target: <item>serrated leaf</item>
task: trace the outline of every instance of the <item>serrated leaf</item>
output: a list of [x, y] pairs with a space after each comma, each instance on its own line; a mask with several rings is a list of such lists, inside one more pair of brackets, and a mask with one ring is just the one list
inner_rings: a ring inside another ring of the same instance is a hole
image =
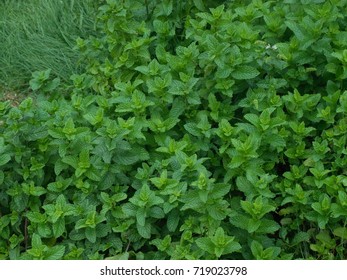
[[149, 211], [149, 216], [157, 219], [161, 219], [165, 217], [165, 214], [161, 207], [155, 206], [153, 207], [151, 207]]
[[179, 223], [179, 212], [175, 209], [168, 214], [167, 223], [167, 227], [170, 232], [175, 232], [177, 227]]
[[144, 226], [141, 226], [137, 223], [136, 225], [138, 232], [143, 238], [148, 239], [151, 237], [151, 224], [147, 223], [146, 222]]
[[149, 67], [144, 65], [142, 65], [137, 67], [134, 69], [140, 72], [145, 75], [148, 75], [149, 73]]
[[225, 207], [221, 208], [220, 205], [216, 204], [218, 205], [208, 205], [206, 209], [207, 209], [208, 213], [213, 219], [218, 220], [216, 221], [223, 220], [227, 215], [227, 208]]
[[294, 245], [296, 245], [303, 242], [309, 242], [310, 237], [309, 233], [305, 232], [298, 232], [294, 237], [292, 243]]
[[259, 226], [256, 231], [257, 233], [268, 234], [273, 234], [280, 229], [280, 225], [275, 222], [276, 221], [265, 219], [263, 218]]
[[78, 158], [75, 156], [76, 157], [72, 156], [67, 156], [61, 159], [62, 162], [67, 164], [75, 168], [76, 170], [78, 167]]
[[45, 126], [38, 126], [40, 127], [33, 128], [29, 135], [28, 133], [27, 140], [30, 141], [35, 141], [39, 139], [43, 139], [47, 137], [48, 135], [47, 127]]
[[122, 209], [125, 214], [130, 217], [135, 216], [136, 216], [137, 208], [134, 204], [130, 203], [127, 203], [122, 205]]
[[252, 79], [258, 76], [260, 73], [256, 68], [249, 66], [243, 65], [245, 66], [238, 66], [231, 74], [233, 78], [240, 80], [247, 80]]
[[26, 216], [31, 222], [36, 223], [44, 223], [46, 219], [45, 215], [38, 212], [28, 212], [27, 211]]
[[11, 156], [7, 154], [2, 154], [4, 155], [0, 155], [0, 166], [4, 165], [10, 161], [11, 157]]
[[97, 170], [96, 170], [93, 168], [89, 169], [87, 171], [83, 172], [85, 176], [89, 178], [90, 180], [98, 182], [101, 181], [102, 178], [101, 177]]
[[121, 152], [123, 153], [117, 153], [115, 156], [115, 162], [122, 165], [129, 165], [133, 164], [139, 160], [139, 157], [137, 155], [129, 153], [125, 153]]
[[75, 125], [73, 119], [74, 118], [69, 118], [66, 122], [66, 123], [63, 129], [62, 128], [62, 132], [66, 135], [71, 135], [75, 133], [76, 131]]
[[211, 198], [216, 199], [220, 198], [224, 196], [230, 192], [231, 186], [230, 184], [226, 184], [220, 183], [221, 184], [217, 184], [213, 185], [215, 186], [212, 193], [210, 194]]
[[1, 169], [0, 172], [0, 185], [3, 184], [4, 180], [4, 176], [5, 178], [4, 173]]
[[38, 247], [40, 247], [42, 244], [41, 238], [40, 235], [39, 235], [35, 233], [33, 233], [31, 243], [33, 248]]
[[241, 246], [238, 242], [234, 241], [231, 242], [227, 244], [226, 245], [223, 249], [223, 254], [228, 254], [239, 251], [242, 247]]
[[39, 224], [37, 230], [38, 234], [42, 237], [45, 238], [51, 236], [52, 232], [49, 224]]
[[252, 183], [248, 181], [246, 177], [240, 176], [239, 175], [236, 179], [236, 185], [240, 191], [244, 192], [246, 194], [250, 194], [252, 192], [253, 188]]
[[251, 244], [251, 251], [254, 257], [257, 259], [261, 257], [263, 251], [263, 247], [261, 243], [257, 241], [253, 240]]
[[236, 155], [238, 156], [234, 156], [231, 160], [231, 161], [228, 166], [229, 168], [233, 169], [238, 167], [246, 161], [246, 159], [242, 156]]
[[291, 30], [300, 41], [304, 41], [306, 38], [305, 32], [299, 24], [295, 22], [289, 21], [285, 21], [286, 26]]
[[169, 113], [169, 117], [171, 118], [178, 119], [181, 114], [185, 111], [185, 106], [184, 102], [177, 98], [173, 100], [171, 109]]
[[139, 226], [144, 226], [146, 221], [146, 209], [142, 208], [139, 208], [136, 213], [136, 219]]
[[200, 238], [196, 239], [196, 243], [199, 248], [211, 254], [214, 254], [214, 251], [215, 247], [213, 243], [210, 239], [209, 237], [202, 237], [204, 238]]
[[272, 134], [271, 137], [272, 138], [269, 138], [270, 145], [275, 148], [284, 148], [286, 145], [286, 141], [281, 136], [276, 134]]
[[347, 228], [345, 227], [339, 227], [335, 229], [334, 228], [333, 234], [338, 237], [343, 238], [341, 239], [347, 240]]
[[193, 0], [194, 5], [202, 12], [205, 11], [205, 6], [203, 0]]
[[234, 214], [230, 219], [230, 223], [235, 226], [239, 228], [247, 230], [248, 226], [249, 217], [248, 219], [246, 216], [239, 214]]
[[96, 233], [98, 238], [106, 237], [109, 233], [110, 233], [111, 229], [109, 224], [101, 223], [96, 226]]
[[78, 164], [79, 168], [84, 169], [88, 169], [90, 166], [90, 159], [89, 150], [85, 149], [83, 149], [79, 155], [79, 162]]
[[85, 236], [88, 240], [89, 242], [94, 243], [96, 242], [96, 230], [97, 229], [88, 227], [86, 228], [85, 229]]
[[201, 201], [199, 197], [198, 192], [197, 190], [187, 193], [184, 198], [183, 196], [180, 200], [185, 204], [181, 207], [181, 211], [183, 211], [187, 209], [193, 209], [200, 208], [201, 206]]
[[57, 238], [59, 237], [64, 233], [65, 229], [65, 219], [61, 217], [62, 218], [60, 218], [52, 225], [53, 233], [54, 237]]
[[244, 115], [244, 118], [247, 120], [256, 127], [260, 126], [259, 125], [259, 117], [257, 115], [253, 114], [248, 114]]
[[79, 241], [85, 239], [86, 236], [83, 230], [72, 230], [69, 235], [69, 238], [74, 241]]
[[248, 222], [247, 227], [247, 231], [250, 233], [256, 232], [259, 228], [261, 224], [261, 221], [259, 220], [249, 219]]
[[202, 135], [199, 129], [197, 128], [195, 123], [188, 123], [184, 125], [184, 127], [190, 134], [194, 136], [199, 137]]
[[57, 246], [52, 247], [48, 249], [45, 255], [45, 259], [48, 260], [61, 260], [65, 252], [65, 246], [61, 245], [57, 245]]
[[47, 193], [47, 190], [45, 188], [41, 187], [36, 187], [30, 190], [30, 195], [35, 196], [41, 196], [43, 194]]
[[224, 79], [228, 78], [231, 73], [231, 69], [229, 68], [219, 68], [216, 73], [215, 76], [218, 79]]

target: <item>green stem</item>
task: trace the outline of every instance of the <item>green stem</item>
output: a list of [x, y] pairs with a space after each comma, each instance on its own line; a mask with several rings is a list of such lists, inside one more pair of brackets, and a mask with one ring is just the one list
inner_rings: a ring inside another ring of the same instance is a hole
[[148, 20], [149, 14], [149, 9], [148, 4], [148, 0], [145, 0], [146, 10], [147, 18]]

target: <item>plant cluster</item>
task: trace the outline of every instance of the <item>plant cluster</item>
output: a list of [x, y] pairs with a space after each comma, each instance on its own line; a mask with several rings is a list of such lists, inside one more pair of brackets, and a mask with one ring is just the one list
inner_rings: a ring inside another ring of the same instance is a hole
[[77, 63], [80, 55], [73, 49], [77, 36], [86, 38], [91, 34], [95, 34], [94, 21], [97, 5], [95, 0], [70, 0], [58, 1], [36, 0], [1, 0], [0, 5], [0, 62], [1, 66], [0, 71], [0, 87], [18, 91], [26, 91], [31, 74], [31, 72], [45, 70], [50, 67], [53, 73], [59, 77], [62, 81], [69, 81], [69, 77], [74, 73], [82, 71], [83, 67]]
[[61, 95], [48, 71], [34, 74], [30, 84], [37, 94], [35, 99], [28, 98], [12, 109], [8, 101], [0, 103], [0, 256], [4, 259], [340, 259], [346, 258], [347, 220], [347, 149], [347, 93], [345, 82], [347, 70], [346, 1], [296, 0], [275, 1], [131, 0], [107, 0], [100, 4], [97, 20], [99, 35], [88, 39], [77, 39], [77, 45], [82, 56], [88, 64], [84, 73], [73, 75], [68, 95]]

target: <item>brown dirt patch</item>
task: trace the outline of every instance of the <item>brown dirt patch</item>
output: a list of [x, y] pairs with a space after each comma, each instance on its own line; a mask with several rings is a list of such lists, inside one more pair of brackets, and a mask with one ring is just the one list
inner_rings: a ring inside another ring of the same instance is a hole
[[26, 96], [15, 91], [10, 90], [2, 89], [2, 93], [0, 95], [0, 100], [3, 101], [10, 101], [11, 106], [13, 107], [17, 107], [21, 102], [23, 100], [27, 97]]

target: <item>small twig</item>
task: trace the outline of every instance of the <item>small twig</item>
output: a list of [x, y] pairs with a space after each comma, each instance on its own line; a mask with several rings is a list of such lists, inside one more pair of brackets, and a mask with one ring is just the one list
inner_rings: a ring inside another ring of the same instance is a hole
[[27, 230], [28, 224], [28, 219], [29, 218], [25, 217], [24, 224], [24, 241], [25, 251], [27, 250], [28, 244], [28, 234]]
[[149, 18], [149, 13], [148, 0], [145, 0], [146, 9], [147, 19]]
[[130, 242], [131, 244], [130, 240], [129, 243], [127, 245], [125, 252], [127, 252], [130, 246]]

